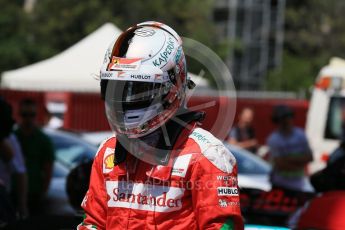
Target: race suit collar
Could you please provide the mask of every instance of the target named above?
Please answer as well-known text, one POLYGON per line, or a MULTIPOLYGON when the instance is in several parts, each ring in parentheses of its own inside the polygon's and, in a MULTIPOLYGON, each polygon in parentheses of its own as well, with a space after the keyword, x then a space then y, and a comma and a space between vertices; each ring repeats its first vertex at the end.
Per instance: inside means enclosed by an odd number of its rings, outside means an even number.
POLYGON ((201 121, 204 117, 204 112, 192 112, 185 109, 181 109, 174 118, 173 118, 165 125, 166 131, 169 135, 170 143, 169 147, 164 139, 164 135, 161 135, 161 137, 157 147, 164 150, 169 152, 170 155, 169 160, 166 165, 160 164, 152 167, 152 169, 147 171, 146 175, 152 178, 164 181, 166 181, 170 179, 172 168, 175 159, 180 153, 181 148, 188 138, 189 134, 193 131, 197 124, 197 122, 201 121))
POLYGON ((183 129, 181 133, 174 146, 175 147, 172 151, 171 149, 170 158, 170 162, 166 165, 156 165, 151 167, 151 169, 147 170, 146 173, 147 176, 158 180, 164 181, 168 181, 170 178, 171 173, 173 168, 173 163, 176 158, 180 153, 179 147, 181 147, 185 142, 189 135, 193 130, 196 126, 196 122, 195 122, 188 124, 192 126, 191 130, 187 129, 183 129))

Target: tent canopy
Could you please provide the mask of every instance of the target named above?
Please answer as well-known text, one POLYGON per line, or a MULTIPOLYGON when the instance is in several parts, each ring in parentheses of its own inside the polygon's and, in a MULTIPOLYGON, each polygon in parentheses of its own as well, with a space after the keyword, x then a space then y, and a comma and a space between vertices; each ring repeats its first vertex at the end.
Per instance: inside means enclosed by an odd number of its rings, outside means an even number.
POLYGON ((94 76, 99 74, 99 70, 101 66, 104 56, 106 50, 110 44, 122 31, 111 23, 107 23, 68 49, 48 59, 14 70, 3 72, 1 79, 1 88, 20 90, 41 91, 59 91, 82 92, 99 92, 99 84, 94 76))
MULTIPOLYGON (((77 43, 66 50, 48 59, 14 70, 2 72, 0 88, 17 90, 38 91, 89 92, 99 92, 99 83, 95 78, 98 74, 103 61, 105 52, 112 41, 120 35, 122 31, 111 23, 107 23, 77 43)), ((195 75, 188 73, 191 78, 196 82, 198 86, 204 87, 208 85, 207 80, 195 75)))

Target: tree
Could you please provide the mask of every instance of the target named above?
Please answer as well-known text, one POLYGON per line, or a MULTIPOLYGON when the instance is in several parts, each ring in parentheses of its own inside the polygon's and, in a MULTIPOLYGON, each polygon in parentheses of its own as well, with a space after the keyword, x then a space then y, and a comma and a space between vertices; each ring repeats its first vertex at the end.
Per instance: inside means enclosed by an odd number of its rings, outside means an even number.
POLYGON ((0 26, 1 30, 0 37, 0 70, 1 72, 8 69, 15 68, 29 63, 27 56, 26 58, 27 46, 26 48, 27 39, 23 25, 23 23, 26 19, 26 18, 22 11, 21 7, 22 1, 12 1, 0 0, 0 4, 2 7, 2 12, 0 15, 0 26))
POLYGON ((193 38, 209 46, 217 47, 213 33, 213 26, 211 21, 211 17, 213 0, 205 0, 201 5, 199 0, 191 0, 187 1, 181 0, 170 1, 166 0, 130 1, 120 0, 115 1, 107 0, 86 0, 82 1, 74 0, 41 0, 37 1, 33 10, 27 15, 23 10, 23 1, 18 1, 14 3, 11 1, 0 0, 6 6, 4 12, 0 17, 1 28, 7 28, 0 39, 0 51, 6 55, 5 59, 0 60, 0 71, 15 68, 44 59, 48 58, 64 50, 74 44, 106 22, 113 22, 122 29, 143 21, 154 20, 160 21, 172 26, 182 36, 193 38))
POLYGON ((295 0, 288 0, 285 15, 286 20, 285 27, 285 36, 283 62, 281 70, 274 70, 270 72, 267 78, 267 88, 277 90, 292 90, 297 91, 302 88, 307 89, 312 85, 321 67, 327 64, 330 58, 333 56, 345 57, 344 51, 345 49, 345 28, 343 25, 343 17, 345 10, 345 1, 333 0, 326 1, 320 0, 307 0, 303 1, 295 0))

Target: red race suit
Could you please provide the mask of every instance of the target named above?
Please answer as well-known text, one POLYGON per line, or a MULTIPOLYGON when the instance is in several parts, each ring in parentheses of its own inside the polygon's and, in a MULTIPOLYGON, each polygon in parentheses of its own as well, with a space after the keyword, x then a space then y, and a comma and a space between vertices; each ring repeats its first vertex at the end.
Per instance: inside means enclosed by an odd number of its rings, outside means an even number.
POLYGON ((125 162, 114 166, 114 147, 116 143, 115 137, 105 140, 100 147, 93 163, 89 189, 82 203, 82 207, 87 215, 84 220, 77 228, 81 230, 92 229, 160 229, 164 230, 223 229, 233 229, 240 230, 244 229, 240 208, 239 193, 237 181, 237 169, 236 160, 223 143, 208 132, 200 128, 195 128, 190 132, 185 128, 175 143, 173 151, 179 149, 175 156, 171 166, 157 165, 151 165, 128 154, 125 162), (184 136, 189 138, 180 138, 184 136))

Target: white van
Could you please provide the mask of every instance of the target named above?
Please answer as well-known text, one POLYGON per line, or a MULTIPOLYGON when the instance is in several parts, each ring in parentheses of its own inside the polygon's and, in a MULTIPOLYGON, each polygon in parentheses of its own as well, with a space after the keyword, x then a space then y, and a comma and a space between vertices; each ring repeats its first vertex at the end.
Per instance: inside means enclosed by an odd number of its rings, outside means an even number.
POLYGON ((332 153, 334 149, 338 147, 340 138, 342 134, 342 120, 345 120, 345 60, 339 58, 333 57, 328 65, 322 68, 317 78, 314 86, 307 116, 306 133, 314 155, 314 161, 311 165, 310 172, 314 172, 324 167, 330 153, 332 153))

